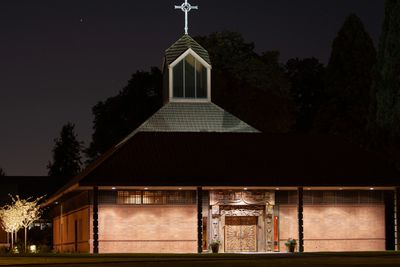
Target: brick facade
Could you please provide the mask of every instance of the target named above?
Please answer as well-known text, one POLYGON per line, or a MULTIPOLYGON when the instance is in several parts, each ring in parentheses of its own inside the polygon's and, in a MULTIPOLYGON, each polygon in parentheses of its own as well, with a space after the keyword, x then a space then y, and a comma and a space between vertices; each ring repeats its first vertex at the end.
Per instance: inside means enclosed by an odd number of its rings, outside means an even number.
MULTIPOLYGON (((371 205, 361 205, 344 205, 340 206, 320 205, 304 205, 304 238, 305 252, 324 251, 385 251, 385 208, 383 204, 371 205)), ((281 251, 287 251, 284 244, 288 237, 297 238, 298 234, 297 225, 297 206, 291 205, 281 205, 279 208, 279 219, 280 217, 279 231, 280 247, 281 251)))

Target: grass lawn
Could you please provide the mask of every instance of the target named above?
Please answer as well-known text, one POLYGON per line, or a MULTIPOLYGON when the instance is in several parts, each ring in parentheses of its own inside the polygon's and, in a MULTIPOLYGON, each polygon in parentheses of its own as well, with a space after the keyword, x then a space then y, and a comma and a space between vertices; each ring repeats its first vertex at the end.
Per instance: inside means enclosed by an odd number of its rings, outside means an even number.
POLYGON ((115 267, 122 266, 141 266, 145 267, 160 266, 187 266, 194 267, 201 266, 212 267, 216 266, 220 267, 231 266, 265 266, 272 267, 301 266, 400 266, 400 253, 394 252, 366 252, 362 253, 318 253, 288 254, 284 253, 274 254, 206 254, 199 255, 195 254, 116 254, 92 255, 56 254, 29 256, 0 256, 0 266, 25 266, 29 265, 44 266, 111 266, 115 267))

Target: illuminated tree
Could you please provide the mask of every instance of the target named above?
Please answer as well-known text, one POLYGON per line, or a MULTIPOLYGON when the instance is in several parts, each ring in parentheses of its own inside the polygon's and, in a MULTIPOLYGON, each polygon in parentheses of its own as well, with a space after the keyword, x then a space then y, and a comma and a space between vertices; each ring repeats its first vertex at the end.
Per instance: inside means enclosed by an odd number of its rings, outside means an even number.
POLYGON ((22 199, 20 199, 18 195, 15 200, 13 197, 14 205, 14 207, 22 214, 21 219, 21 224, 24 229, 24 243, 25 253, 27 249, 27 228, 34 222, 40 218, 41 214, 40 205, 39 207, 38 203, 42 197, 34 200, 26 199, 28 200, 22 199))
POLYGON ((18 232, 19 229, 24 228, 25 234, 25 238, 24 242, 25 246, 25 253, 27 248, 27 228, 34 222, 40 218, 41 214, 40 207, 38 203, 42 198, 42 197, 32 200, 30 198, 26 199, 22 199, 17 195, 15 198, 11 196, 12 200, 12 204, 4 206, 0 210, 1 224, 3 228, 6 232, 11 234, 11 247, 13 248, 14 239, 13 234, 18 232))
POLYGON ((12 205, 6 205, 0 209, 1 223, 1 225, 5 232, 9 233, 11 237, 11 248, 15 247, 14 246, 14 233, 18 232, 22 225, 21 224, 23 217, 22 219, 22 214, 17 208, 12 205))

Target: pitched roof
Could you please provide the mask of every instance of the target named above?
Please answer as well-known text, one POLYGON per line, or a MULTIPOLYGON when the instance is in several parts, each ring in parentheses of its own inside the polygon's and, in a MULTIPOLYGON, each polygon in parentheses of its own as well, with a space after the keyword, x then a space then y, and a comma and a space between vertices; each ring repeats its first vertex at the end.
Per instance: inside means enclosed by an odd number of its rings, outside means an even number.
POLYGON ((210 102, 200 103, 180 103, 170 102, 165 105, 137 129, 125 138, 121 143, 123 143, 134 135, 139 132, 214 132, 218 133, 227 132, 256 133, 260 132, 218 106, 210 102))
POLYGON ((180 56, 190 48, 191 49, 209 64, 211 65, 211 62, 208 51, 205 49, 199 44, 191 37, 186 34, 165 51, 165 56, 167 64, 169 65, 172 63, 180 56))
POLYGON ((95 168, 79 180, 79 185, 130 186, 271 186, 400 186, 399 173, 378 158, 341 138, 333 136, 293 135, 234 133, 157 133, 143 132, 138 133, 95 168))

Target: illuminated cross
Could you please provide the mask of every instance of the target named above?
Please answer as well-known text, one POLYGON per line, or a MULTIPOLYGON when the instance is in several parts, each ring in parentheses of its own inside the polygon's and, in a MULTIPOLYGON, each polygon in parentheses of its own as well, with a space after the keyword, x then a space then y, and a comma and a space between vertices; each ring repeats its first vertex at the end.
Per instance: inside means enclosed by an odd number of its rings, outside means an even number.
POLYGON ((181 9, 184 13, 185 11, 185 34, 188 34, 188 13, 193 9, 198 10, 198 6, 191 6, 191 4, 187 2, 189 0, 185 0, 185 4, 184 2, 181 6, 175 6, 175 9, 181 9))

